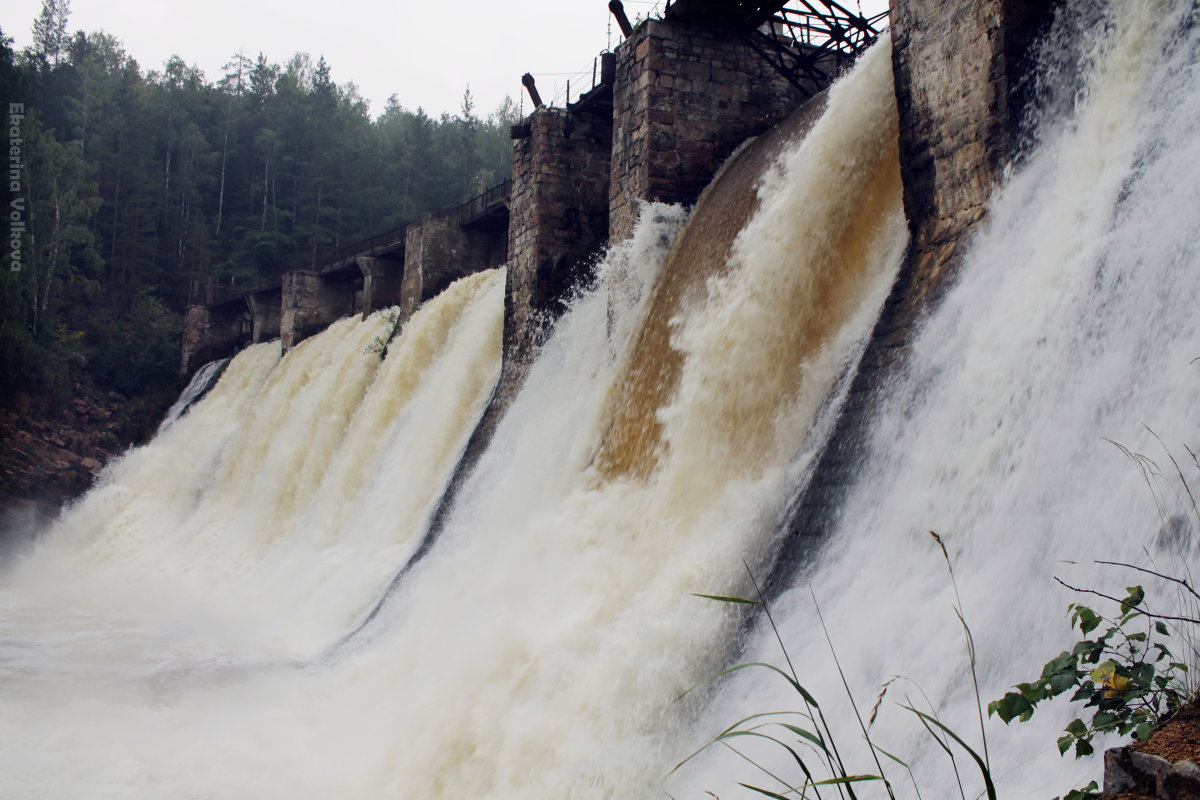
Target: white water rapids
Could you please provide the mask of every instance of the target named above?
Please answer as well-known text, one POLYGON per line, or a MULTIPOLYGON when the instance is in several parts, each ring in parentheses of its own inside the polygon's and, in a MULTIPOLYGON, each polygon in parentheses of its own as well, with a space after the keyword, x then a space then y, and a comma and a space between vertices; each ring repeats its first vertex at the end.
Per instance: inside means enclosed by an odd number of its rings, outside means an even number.
MULTIPOLYGON (((933 710, 976 749, 982 750, 968 657, 947 568, 930 529, 945 538, 976 647, 982 702, 994 701, 1017 682, 1035 680, 1044 664, 1079 638, 1068 629, 1067 604, 1081 601, 1111 615, 1114 604, 1066 590, 1052 577, 1122 598, 1128 585, 1145 583, 1158 610, 1171 614, 1175 592, 1132 570, 1094 565, 1093 560, 1123 561, 1187 578, 1195 574, 1197 513, 1170 458, 1176 457, 1194 496, 1200 481, 1200 468, 1186 450, 1200 450, 1200 193, 1200 31, 1192 2, 1122 2, 1097 9, 1089 3, 1067 5, 1065 14, 1095 23, 1079 32, 1065 24, 1049 47, 1080 52, 1086 68, 1081 87, 1053 86, 1073 108, 1066 119, 1046 118, 1032 154, 994 201, 987 229, 975 243, 957 285, 921 330, 901 376, 883 390, 854 485, 836 513, 836 532, 812 567, 776 605, 780 632, 807 688, 824 702, 855 772, 876 772, 875 762, 856 744, 862 739, 815 609, 818 604, 856 703, 865 719, 884 683, 896 675, 871 736, 879 746, 913 763, 917 784, 925 798, 960 796, 951 762, 900 703, 933 710), (1160 476, 1148 479, 1112 442, 1154 459, 1160 476)), ((1001 797, 1052 797, 1102 777, 1099 759, 1061 759, 1054 744, 1068 720, 1084 712, 1060 702, 1024 724, 987 723, 992 771, 1001 797)), ((750 713, 796 708, 796 699, 771 679, 737 681, 725 688, 704 732, 710 736, 750 713)), ((726 750, 695 770, 677 796, 711 789, 723 798, 758 796, 732 784, 741 779, 778 792, 782 787, 726 750)), ((744 659, 784 663, 773 633, 760 630, 744 659)), ((969 798, 984 790, 977 769, 960 749, 957 758, 969 798)), ((901 796, 915 791, 903 768, 883 760, 901 796)), ((767 764, 797 775, 776 753, 767 764)), ((1187 654, 1187 640, 1171 643, 1176 653, 1187 654)))
MULTIPOLYGON (((674 698, 741 656, 780 663, 777 644, 757 629, 739 657, 737 611, 691 593, 749 595, 745 565, 763 570, 786 505, 811 469, 907 244, 900 195, 889 48, 884 43, 831 91, 825 116, 762 177, 755 208, 722 269, 667 319, 679 385, 662 407, 645 407, 622 380, 637 333, 662 313, 652 288, 674 268, 666 249, 684 221, 679 209, 648 206, 636 234, 601 263, 596 288, 571 302, 448 516, 438 539, 358 636, 336 647, 370 612, 419 542, 498 377, 505 277, 497 270, 462 279, 407 320, 383 361, 370 345, 390 328, 386 315, 340 322, 281 358, 275 343, 236 356, 212 391, 150 443, 106 468, 99 485, 0 569, 0 797, 111 798, 566 798, 748 796, 736 781, 768 783, 745 762, 719 750, 666 779, 670 767, 738 717, 791 703, 772 683, 747 674, 679 703, 674 698), (614 413, 644 431, 645 469, 596 466, 614 413)), ((924 324, 898 380, 881 388, 859 476, 838 513, 836 532, 774 607, 802 680, 832 711, 845 696, 812 607, 816 595, 858 705, 865 710, 892 674, 911 677, 955 729, 970 737, 974 699, 945 566, 927 531, 945 536, 977 647, 984 700, 996 698, 1070 643, 1064 608, 1073 598, 1050 581, 1060 559, 1144 559, 1142 547, 1179 569, 1194 561, 1190 546, 1165 551, 1160 519, 1141 475, 1104 437, 1155 456, 1164 453, 1145 424, 1177 453, 1198 449, 1200 144, 1195 31, 1161 0, 1150 14, 1133 1, 1116 4, 1084 38, 1089 71, 1069 119, 1046 123, 1026 164, 1010 177, 952 292, 924 324)), ((1053 741, 1068 712, 1057 707, 1027 726, 987 731, 1002 797, 1051 797, 1084 780, 1096 764, 1059 761, 1053 741)), ((925 798, 958 796, 939 750, 889 701, 876 725, 881 746, 911 759, 925 798)), ((834 722, 853 759, 857 732, 847 706, 834 722)), ((1074 579, 1109 589, 1106 579, 1080 568, 1074 579)), ((684 226, 679 238, 706 235, 702 226, 684 226)))

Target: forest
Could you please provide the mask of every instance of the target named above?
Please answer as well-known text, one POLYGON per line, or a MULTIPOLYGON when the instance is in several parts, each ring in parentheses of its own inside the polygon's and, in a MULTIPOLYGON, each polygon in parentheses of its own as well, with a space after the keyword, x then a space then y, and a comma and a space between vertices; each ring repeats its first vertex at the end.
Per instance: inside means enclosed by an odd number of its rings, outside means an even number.
POLYGON ((0 265, 0 405, 19 391, 65 398, 82 376, 99 388, 131 398, 178 389, 179 335, 186 306, 203 299, 206 285, 244 286, 320 262, 325 253, 456 204, 507 178, 512 170, 509 126, 519 118, 512 99, 482 118, 466 86, 458 114, 435 117, 405 107, 398 92, 375 119, 353 83, 334 84, 326 59, 299 52, 282 64, 243 52, 234 53, 215 80, 175 55, 159 69, 146 69, 108 32, 69 31, 69 0, 44 0, 29 47, 18 51, 0 30, 0 80, 8 131, 8 238, 0 265))

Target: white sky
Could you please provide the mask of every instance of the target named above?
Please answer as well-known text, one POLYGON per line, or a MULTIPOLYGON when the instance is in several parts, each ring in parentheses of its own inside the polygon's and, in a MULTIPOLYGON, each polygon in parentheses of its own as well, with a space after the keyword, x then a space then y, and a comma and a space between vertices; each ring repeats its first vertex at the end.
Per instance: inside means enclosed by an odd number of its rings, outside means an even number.
MULTIPOLYGON (((393 92, 409 110, 420 106, 432 115, 459 110, 464 87, 470 85, 477 113, 484 116, 500 105, 506 93, 519 103, 524 93, 519 78, 527 71, 535 75, 541 95, 547 100, 562 92, 569 77, 584 71, 590 84, 592 59, 610 45, 607 0, 470 0, 423 2, 416 0, 297 0, 273 3, 262 0, 208 0, 204 2, 164 0, 71 0, 69 30, 103 30, 121 40, 127 53, 136 59, 144 72, 159 70, 172 54, 200 67, 211 82, 219 78, 231 56, 241 50, 253 61, 261 50, 270 61, 284 65, 296 51, 308 51, 314 63, 324 54, 335 83, 355 82, 377 116, 393 92)), ((30 45, 32 25, 43 0, 7 0, 0 25, 18 49, 30 45)), ((649 0, 623 0, 630 18, 651 12, 663 4, 649 0)), ((870 14, 886 9, 887 0, 861 0, 862 12, 870 14)), ((619 44, 620 34, 612 23, 611 46, 619 44)), ((858 9, 858 0, 840 0, 850 10, 858 9)), ((572 97, 580 82, 574 78, 572 97)))

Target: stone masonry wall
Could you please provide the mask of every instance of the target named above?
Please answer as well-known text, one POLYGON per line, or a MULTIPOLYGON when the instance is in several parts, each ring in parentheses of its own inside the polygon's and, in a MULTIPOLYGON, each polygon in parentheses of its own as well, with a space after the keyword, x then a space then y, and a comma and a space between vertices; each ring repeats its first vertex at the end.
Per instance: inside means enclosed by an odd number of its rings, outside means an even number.
POLYGON ((314 273, 306 271, 292 271, 284 274, 282 288, 282 310, 280 324, 280 337, 284 353, 308 336, 353 313, 353 285, 347 282, 329 281, 314 273))
POLYGON ((513 192, 510 204, 508 279, 506 296, 505 359, 526 360, 537 333, 539 313, 556 315, 564 293, 580 277, 588 259, 606 243, 608 231, 608 190, 612 125, 611 108, 603 102, 593 108, 539 109, 528 119, 528 135, 515 143, 513 159, 513 192))
POLYGON ((746 139, 770 128, 806 98, 768 64, 736 33, 677 25, 651 20, 639 26, 617 52, 617 71, 614 98, 613 149, 610 195, 610 237, 614 242, 627 238, 635 227, 639 200, 693 203, 723 162, 746 139))
POLYGON ((404 266, 403 261, 365 256, 358 256, 355 260, 362 274, 363 289, 356 297, 355 307, 360 308, 364 319, 376 310, 401 303, 402 278, 404 266))
POLYGON ((504 235, 461 229, 457 209, 423 218, 407 226, 404 266, 400 292, 400 305, 404 313, 409 313, 426 300, 440 292, 459 277, 502 264, 505 258, 504 235))
POLYGON ((205 306, 191 306, 185 314, 182 340, 180 375, 188 380, 197 369, 213 359, 226 356, 251 339, 250 314, 244 303, 239 301, 209 308, 205 306))
POLYGON ((1021 82, 1028 45, 1049 23, 1053 0, 892 0, 893 70, 899 114, 899 146, 905 210, 911 233, 910 251, 884 308, 850 389, 837 427, 810 483, 792 513, 789 527, 793 533, 783 550, 775 576, 788 575, 823 534, 832 510, 859 467, 864 424, 873 411, 871 404, 915 331, 919 315, 938 300, 986 213, 989 200, 1001 181, 1003 168, 1014 155, 1017 120, 1021 113, 1021 82))
POLYGON ((1022 104, 1022 80, 1028 47, 1039 30, 1047 26, 1054 2, 1046 0, 892 0, 893 63, 901 129, 900 146, 905 208, 913 238, 911 305, 917 306, 938 286, 959 256, 973 229, 984 218, 988 203, 1012 154, 1022 104))

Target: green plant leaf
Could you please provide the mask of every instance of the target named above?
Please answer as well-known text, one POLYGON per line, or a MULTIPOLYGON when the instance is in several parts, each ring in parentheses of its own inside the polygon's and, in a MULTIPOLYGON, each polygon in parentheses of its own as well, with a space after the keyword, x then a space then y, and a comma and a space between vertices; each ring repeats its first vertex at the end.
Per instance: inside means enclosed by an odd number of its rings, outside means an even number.
POLYGON ((809 741, 824 751, 828 751, 828 746, 822 737, 817 734, 796 726, 785 723, 777 723, 781 726, 804 739, 809 741))
POLYGON ((1075 748, 1075 754, 1077 759, 1090 755, 1095 751, 1089 739, 1084 738, 1076 739, 1075 748))
POLYGON ((1127 587, 1128 596, 1121 602, 1122 612, 1126 614, 1141 605, 1144 600, 1145 594, 1142 586, 1139 585, 1135 586, 1127 587))
POLYGON ((755 600, 729 596, 722 596, 697 593, 691 593, 693 596, 725 603, 736 604, 761 605, 763 604, 761 600, 755 600))
POLYGON ((1097 782, 1093 780, 1086 786, 1081 789, 1074 789, 1059 798, 1053 800, 1100 800, 1101 796, 1097 782))
POLYGON ((871 743, 872 748, 906 769, 910 769, 909 764, 899 758, 893 754, 876 745, 871 743))
POLYGON ((934 725, 955 741, 976 762, 984 781, 986 794, 990 800, 997 800, 996 792, 991 778, 990 771, 981 757, 952 730, 933 717, 909 706, 902 706, 918 716, 929 732, 934 735, 930 725, 934 725))
POLYGON ((1017 717, 1023 722, 1030 718, 1034 710, 1034 705, 1020 694, 1013 692, 1008 692, 1001 699, 988 704, 988 714, 998 716, 1007 724, 1017 717))
POLYGON ((1084 635, 1088 634, 1102 623, 1102 617, 1087 607, 1081 606, 1074 606, 1073 620, 1073 624, 1077 624, 1084 635))
MULTIPOLYGON (((762 788, 739 782, 739 785, 747 789, 771 798, 775 800, 791 800, 789 798, 762 788)), ((799 792, 799 790, 793 788, 791 791, 795 792, 799 792)))

